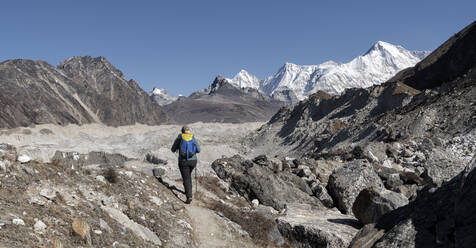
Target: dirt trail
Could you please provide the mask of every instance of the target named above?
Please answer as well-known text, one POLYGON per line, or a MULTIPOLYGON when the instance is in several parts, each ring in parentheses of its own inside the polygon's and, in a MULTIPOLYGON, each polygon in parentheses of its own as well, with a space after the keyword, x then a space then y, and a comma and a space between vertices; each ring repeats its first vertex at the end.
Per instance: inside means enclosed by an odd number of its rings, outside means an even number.
POLYGON ((243 238, 240 233, 223 218, 218 215, 214 212, 201 206, 200 202, 195 201, 190 205, 186 207, 187 212, 192 221, 194 233, 199 247, 257 247, 247 238, 243 238))
MULTIPOLYGON (((217 199, 216 195, 202 187, 202 185, 198 184, 198 188, 199 194, 196 194, 195 183, 195 177, 193 183, 195 195, 191 205, 184 204, 187 216, 190 216, 194 239, 198 247, 210 248, 211 247, 225 247, 229 248, 236 247, 242 248, 249 247, 258 247, 252 240, 248 233, 242 229, 239 225, 218 214, 207 207, 206 201, 202 201, 203 197, 211 201, 212 198, 217 199)), ((179 201, 185 201, 185 197, 183 194, 183 186, 181 182, 170 179, 166 181, 169 188, 174 188, 173 192, 179 201)))

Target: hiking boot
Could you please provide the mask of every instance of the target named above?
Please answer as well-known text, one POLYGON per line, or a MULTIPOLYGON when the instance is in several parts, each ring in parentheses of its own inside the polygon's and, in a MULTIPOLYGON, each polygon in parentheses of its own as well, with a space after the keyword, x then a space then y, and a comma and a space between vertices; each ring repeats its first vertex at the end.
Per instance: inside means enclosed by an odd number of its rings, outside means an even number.
POLYGON ((190 204, 192 202, 192 198, 186 198, 188 199, 184 202, 187 204, 190 204))

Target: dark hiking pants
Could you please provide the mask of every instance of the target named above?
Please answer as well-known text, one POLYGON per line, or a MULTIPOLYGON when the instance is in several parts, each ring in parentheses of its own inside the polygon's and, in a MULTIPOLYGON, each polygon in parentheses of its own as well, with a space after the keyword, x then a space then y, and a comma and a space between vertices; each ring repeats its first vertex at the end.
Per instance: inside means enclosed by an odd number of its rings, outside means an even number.
POLYGON ((183 181, 185 192, 187 198, 192 198, 192 172, 194 168, 195 168, 197 164, 197 160, 182 160, 184 161, 179 161, 179 167, 183 181))

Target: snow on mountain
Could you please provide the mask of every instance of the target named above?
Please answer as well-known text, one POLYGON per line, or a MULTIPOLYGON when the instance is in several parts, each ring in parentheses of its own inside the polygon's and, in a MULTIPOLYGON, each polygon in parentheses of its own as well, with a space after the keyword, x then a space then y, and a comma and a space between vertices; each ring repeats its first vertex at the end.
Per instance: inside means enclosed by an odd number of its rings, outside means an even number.
POLYGON ((281 95, 281 91, 286 91, 293 90, 299 101, 313 93, 321 90, 334 95, 339 94, 348 88, 353 88, 357 87, 361 88, 383 83, 402 69, 413 66, 430 53, 423 51, 409 51, 402 47, 379 41, 372 46, 366 53, 354 59, 348 63, 341 64, 331 61, 318 65, 296 65, 291 63, 287 63, 282 67, 278 71, 274 76, 266 78, 260 82, 260 89, 269 95, 281 95))
POLYGON ((239 88, 252 88, 259 89, 260 84, 260 80, 255 76, 250 74, 245 70, 242 69, 240 72, 235 75, 232 79, 226 78, 227 81, 233 85, 239 88))
POLYGON ((168 95, 165 89, 153 88, 153 89, 149 94, 151 99, 155 102, 162 106, 165 105, 166 105, 176 100, 177 100, 178 97, 168 95))

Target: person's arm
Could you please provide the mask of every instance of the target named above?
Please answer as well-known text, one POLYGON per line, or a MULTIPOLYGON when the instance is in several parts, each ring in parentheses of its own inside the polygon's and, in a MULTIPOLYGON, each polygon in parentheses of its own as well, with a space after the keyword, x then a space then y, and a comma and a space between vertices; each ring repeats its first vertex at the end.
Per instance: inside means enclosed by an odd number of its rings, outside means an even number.
POLYGON ((180 145, 180 141, 179 137, 177 137, 174 142, 171 148, 171 151, 174 153, 178 150, 180 145))

